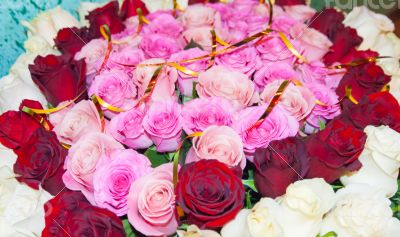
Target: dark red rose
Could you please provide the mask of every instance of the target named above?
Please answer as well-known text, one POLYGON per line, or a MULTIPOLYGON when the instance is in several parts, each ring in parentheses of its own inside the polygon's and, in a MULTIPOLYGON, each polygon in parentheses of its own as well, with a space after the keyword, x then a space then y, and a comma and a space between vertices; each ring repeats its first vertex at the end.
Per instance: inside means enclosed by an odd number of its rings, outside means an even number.
POLYGON ((308 172, 306 178, 314 178, 318 177, 323 178, 329 183, 333 182, 349 171, 356 171, 362 166, 358 159, 359 155, 363 151, 366 139, 366 135, 363 131, 356 128, 352 125, 344 122, 338 119, 333 119, 325 129, 311 136, 305 142, 307 153, 310 159, 310 167, 308 172))
MULTIPOLYGON (((37 129, 41 127, 40 123, 24 112, 20 111, 8 111, 0 115, 0 142, 6 147, 12 149, 19 149, 24 143, 28 141, 31 136, 37 129)), ((26 106, 32 108, 39 109, 43 109, 39 102, 27 100, 23 100, 20 107, 26 106)))
POLYGON ((140 0, 124 0, 120 11, 120 17, 124 20, 125 20, 130 17, 138 15, 137 14, 136 9, 139 8, 141 9, 144 14, 148 14, 148 11, 144 3, 140 0))
POLYGON ((79 51, 80 51, 83 46, 88 43, 91 39, 89 36, 89 32, 87 27, 79 28, 74 27, 72 28, 64 28, 58 31, 57 37, 55 39, 55 44, 58 49, 64 54, 68 54, 73 56, 79 51))
POLYGON ((201 161, 190 163, 182 167, 179 173, 179 181, 176 188, 176 197, 178 205, 182 208, 186 215, 189 224, 195 224, 202 228, 219 228, 229 221, 233 219, 243 206, 244 197, 245 193, 243 185, 240 178, 234 174, 232 170, 224 164, 216 160, 201 160, 201 161))
POLYGON ((369 125, 377 126, 386 125, 390 127, 400 133, 400 106, 398 102, 391 93, 387 92, 378 92, 365 97, 361 100, 360 100, 358 106, 348 101, 344 104, 344 108, 342 114, 339 118, 350 122, 356 127, 362 130, 369 125))
MULTIPOLYGON (((38 56, 35 60, 33 65, 29 65, 29 69, 33 80, 45 96, 48 102, 55 106, 56 106, 61 102, 73 99, 83 92, 86 88, 85 80, 86 76, 86 65, 84 60, 75 61, 72 57, 65 55, 57 56, 53 55, 49 55, 44 57, 38 56)), ((88 97, 86 94, 79 99, 84 99, 88 97)))
POLYGON ((271 142, 268 148, 257 149, 254 159, 254 164, 256 168, 254 179, 255 179, 255 184, 261 196, 274 198, 285 194, 287 187, 292 183, 305 177, 309 167, 308 165, 309 159, 305 151, 304 142, 297 138, 292 137, 283 140, 271 142))
POLYGON ((28 141, 21 146, 22 147, 14 152, 19 156, 14 166, 14 173, 20 175, 16 178, 21 182, 23 182, 33 188, 38 189, 40 184, 46 190, 53 195, 55 195, 61 191, 64 187, 62 176, 64 172, 63 167, 65 158, 68 152, 62 147, 57 138, 55 132, 47 131, 43 128, 38 128, 31 136, 28 141))
POLYGON ((325 55, 323 60, 326 65, 331 65, 336 62, 341 62, 343 57, 345 57, 351 50, 359 45, 360 45, 363 40, 359 35, 358 37, 357 31, 354 29, 349 27, 345 27, 344 29, 336 33, 335 39, 333 40, 333 44, 331 47, 329 52, 325 55))
POLYGON ((81 192, 77 192, 65 190, 49 201, 44 205, 45 213, 45 222, 46 226, 42 232, 42 237, 61 237, 82 236, 105 237, 126 237, 122 222, 115 214, 107 210, 92 206, 85 198, 81 192))
POLYGON ((329 9, 325 9, 321 12, 317 12, 310 21, 311 24, 309 26, 319 31, 324 34, 333 42, 336 38, 336 34, 342 31, 345 27, 343 23, 343 22, 345 18, 344 14, 340 12, 333 8, 327 8, 329 9))
POLYGON ((90 12, 86 17, 90 24, 89 30, 91 37, 96 38, 101 37, 100 28, 103 25, 108 25, 112 34, 118 33, 125 29, 123 22, 119 17, 119 6, 118 1, 111 1, 111 2, 102 7, 96 9, 90 12))
POLYGON ((371 50, 358 50, 354 48, 352 48, 346 55, 340 59, 340 63, 343 64, 345 64, 362 60, 366 60, 365 59, 378 57, 380 55, 376 52, 371 50))
POLYGON ((300 5, 304 5, 306 4, 305 0, 276 0, 276 4, 282 6, 300 5))
POLYGON ((386 75, 385 74, 381 67, 378 66, 374 63, 369 63, 351 67, 350 67, 340 82, 339 86, 337 87, 336 92, 339 96, 341 98, 345 96, 346 85, 352 87, 352 95, 357 101, 370 94, 375 93, 381 91, 386 84, 390 82, 391 77, 386 75))

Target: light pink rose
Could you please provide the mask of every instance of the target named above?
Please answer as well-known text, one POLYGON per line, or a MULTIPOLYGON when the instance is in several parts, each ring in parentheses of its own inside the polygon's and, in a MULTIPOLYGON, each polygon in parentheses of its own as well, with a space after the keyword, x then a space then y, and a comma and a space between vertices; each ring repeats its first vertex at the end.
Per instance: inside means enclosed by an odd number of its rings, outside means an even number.
POLYGON ((286 33, 284 34, 288 34, 290 33, 290 29, 298 22, 296 20, 286 15, 282 15, 278 16, 275 16, 272 23, 271 28, 277 31, 280 31, 286 33))
POLYGON ((273 63, 267 63, 257 71, 256 72, 254 76, 254 82, 259 92, 262 92, 265 86, 269 83, 275 80, 290 80, 295 79, 297 78, 297 74, 294 70, 292 66, 284 62, 277 62, 273 63))
MULTIPOLYGON (((72 103, 72 104, 65 108, 55 113, 51 113, 49 116, 49 120, 50 122, 54 127, 60 124, 64 118, 65 116, 69 111, 75 104, 76 103, 72 103)), ((66 105, 67 104, 71 102, 69 101, 63 101, 57 105, 57 107, 66 105)))
POLYGON ((175 194, 172 180, 173 178, 173 163, 168 163, 155 168, 152 172, 136 180, 132 185, 127 199, 128 205, 128 219, 135 229, 147 236, 165 236, 172 235, 176 231, 178 224, 175 213, 175 194))
POLYGON ((198 44, 204 49, 208 51, 211 50, 212 42, 212 37, 211 33, 212 27, 199 27, 197 28, 192 28, 185 31, 182 33, 183 38, 187 44, 192 40, 198 44))
POLYGON ((299 129, 299 122, 284 109, 279 105, 275 106, 271 113, 268 116, 259 127, 253 126, 260 118, 265 111, 267 107, 265 104, 264 106, 250 107, 240 111, 232 127, 239 133, 243 143, 246 156, 252 162, 254 154, 257 148, 266 148, 271 141, 279 140, 296 135, 299 129))
POLYGON ((255 89, 255 85, 253 83, 246 75, 239 72, 233 71, 221 66, 213 66, 212 68, 200 74, 196 88, 200 98, 217 97, 222 97, 232 101, 235 107, 239 108, 248 106, 258 102, 259 96, 255 89))
MULTIPOLYGON (((56 133, 59 140, 61 142, 71 145, 77 142, 81 137, 94 132, 102 132, 102 124, 97 110, 95 106, 92 101, 83 100, 73 106, 65 111, 63 117, 55 126, 53 130, 56 133)), ((54 114, 55 116, 58 112, 54 114)))
POLYGON ((229 126, 232 124, 234 115, 236 111, 233 107, 232 103, 227 100, 223 98, 217 97, 213 97, 209 98, 200 98, 192 100, 184 104, 182 111, 183 123, 183 128, 186 134, 191 134, 195 132, 202 132, 211 125, 224 126, 222 125, 229 126))
MULTIPOLYGON (((109 71, 104 71, 99 75, 95 77, 93 81, 88 90, 89 96, 96 95, 103 99, 107 103, 113 106, 124 109, 129 109, 133 106, 135 102, 134 98, 136 98, 137 94, 137 89, 132 80, 124 71, 118 70, 113 70, 109 71)), ((102 109, 107 110, 105 107, 102 109)))
POLYGON ((337 116, 341 113, 339 102, 339 98, 337 94, 332 90, 325 86, 321 84, 314 83, 304 85, 311 90, 316 98, 321 104, 316 104, 310 115, 307 119, 307 121, 310 125, 314 127, 319 128, 319 123, 320 121, 324 122, 332 119, 337 116))
MULTIPOLYGON (((175 84, 177 80, 178 76, 177 70, 175 68, 169 67, 164 66, 157 79, 157 82, 151 97, 151 101, 155 101, 176 100, 175 89, 175 84)), ((134 72, 134 83, 138 89, 138 99, 142 98, 146 91, 155 71, 157 70, 158 66, 138 66, 134 72)), ((163 59, 155 58, 147 60, 141 62, 141 64, 152 64, 163 63, 166 61, 163 59)))
POLYGON ((186 29, 193 28, 203 27, 205 26, 212 27, 214 23, 216 17, 220 17, 218 13, 217 16, 215 10, 205 5, 197 4, 196 5, 192 5, 187 7, 183 13, 181 17, 181 20, 183 24, 186 29))
POLYGON ((332 45, 332 43, 327 36, 314 29, 313 29, 302 23, 297 23, 299 24, 294 25, 290 30, 291 35, 298 40, 304 50, 303 55, 307 60, 312 61, 321 60, 325 54, 329 51, 329 49, 332 45))
POLYGON ((147 25, 143 28, 143 31, 145 35, 150 34, 159 34, 167 36, 173 38, 178 38, 181 34, 183 30, 183 27, 180 22, 175 19, 171 14, 164 13, 158 15, 153 19, 149 22, 151 23, 147 25))
POLYGON ((78 51, 74 57, 75 60, 85 59, 85 60, 87 67, 86 74, 92 74, 96 72, 98 64, 103 62, 107 49, 107 41, 103 39, 95 39, 88 42, 79 52, 78 51))
POLYGON ((306 5, 294 5, 290 6, 284 6, 284 9, 287 14, 298 21, 303 22, 303 23, 309 20, 315 15, 316 11, 316 10, 306 5))
POLYGON ((93 176, 96 170, 97 163, 102 156, 109 156, 114 149, 123 149, 123 146, 111 137, 101 133, 90 133, 77 141, 69 150, 65 161, 64 168, 66 170, 62 178, 65 185, 68 189, 82 192, 88 200, 93 204, 95 204, 93 194, 94 189, 93 186, 93 176))
POLYGON ((243 144, 241 139, 239 135, 231 128, 227 126, 217 126, 213 125, 205 129, 201 136, 193 138, 193 146, 188 153, 186 158, 185 163, 195 162, 200 160, 205 159, 217 160, 224 163, 230 167, 238 167, 238 166, 242 169, 244 169, 246 165, 246 160, 245 155, 243 151, 243 144))
POLYGON ((155 102, 151 105, 144 118, 143 122, 143 126, 145 130, 155 144, 157 152, 171 152, 177 149, 180 138, 182 131, 182 127, 181 106, 177 102, 171 101, 165 101, 163 102, 155 102))
POLYGON ((132 183, 139 178, 151 172, 152 171, 151 164, 147 157, 136 152, 136 151, 128 149, 116 150, 111 153, 109 157, 102 157, 98 163, 93 178, 94 198, 96 206, 107 209, 119 216, 126 215, 128 210, 127 202, 127 198, 132 183))
POLYGON ((110 134, 118 141, 131 148, 136 149, 144 149, 150 147, 153 143, 145 132, 142 124, 145 115, 144 108, 142 107, 140 108, 133 108, 129 111, 123 112, 113 117, 107 127, 110 134))
MULTIPOLYGON (((132 75, 133 67, 133 65, 137 65, 138 64, 145 59, 145 57, 143 51, 139 49, 127 48, 126 48, 119 52, 113 52, 107 62, 105 66, 106 71, 107 70, 111 70, 115 69, 122 70, 128 74, 132 75), (130 66, 125 66, 125 65, 129 65, 130 66)), ((99 69, 103 62, 101 62, 101 64, 97 66, 99 69)))
POLYGON ((216 58, 215 65, 220 65, 233 70, 241 72, 245 74, 250 77, 251 77, 254 72, 262 66, 262 62, 258 54, 256 49, 250 46, 248 47, 242 47, 231 52, 227 54, 224 54, 216 58))
POLYGON ((141 48, 148 58, 161 58, 165 59, 169 58, 172 54, 177 52, 183 49, 181 43, 178 39, 163 35, 164 34, 156 34, 152 33, 154 34, 145 34, 140 44, 140 48, 141 48))
MULTIPOLYGON (((309 115, 314 107, 316 102, 316 100, 313 94, 307 87, 301 86, 295 86, 294 84, 290 83, 285 90, 278 103, 283 106, 287 111, 299 121, 300 121, 309 115)), ((267 85, 264 90, 260 95, 262 103, 269 104, 283 81, 284 80, 276 80, 267 85)))
MULTIPOLYGON (((192 96, 193 88, 193 82, 198 80, 197 78, 180 71, 178 71, 178 83, 181 94, 182 92, 186 96, 192 96)), ((171 56, 169 61, 177 62, 197 57, 207 55, 208 53, 196 47, 176 53, 171 56)), ((186 68, 195 72, 199 72, 203 71, 207 69, 209 63, 209 59, 204 59, 198 60, 192 62, 184 63, 180 63, 180 65, 186 67, 186 68)))
POLYGON ((298 78, 301 82, 309 84, 317 83, 318 84, 322 84, 332 89, 338 88, 337 87, 346 70, 344 69, 327 69, 324 63, 320 61, 314 61, 307 64, 299 64, 296 70, 298 74, 299 78, 298 78))

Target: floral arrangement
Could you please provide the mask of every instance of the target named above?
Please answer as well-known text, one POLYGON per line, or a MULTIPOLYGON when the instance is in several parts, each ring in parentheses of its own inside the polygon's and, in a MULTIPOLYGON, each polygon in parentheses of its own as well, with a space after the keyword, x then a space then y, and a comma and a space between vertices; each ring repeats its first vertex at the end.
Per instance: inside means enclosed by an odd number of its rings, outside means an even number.
POLYGON ((318 13, 300 0, 261 1, 255 0, 214 1, 160 0, 125 0, 120 7, 116 0, 103 4, 83 3, 79 10, 80 22, 59 7, 43 13, 30 22, 22 22, 28 29, 28 39, 24 45, 27 52, 20 56, 8 75, 0 80, 0 143, 0 223, 2 236, 108 236, 251 237, 318 237, 350 237, 397 236, 400 231, 398 178, 400 165, 400 70, 400 41, 394 33, 394 25, 390 20, 363 7, 357 7, 347 14, 331 8, 318 13))

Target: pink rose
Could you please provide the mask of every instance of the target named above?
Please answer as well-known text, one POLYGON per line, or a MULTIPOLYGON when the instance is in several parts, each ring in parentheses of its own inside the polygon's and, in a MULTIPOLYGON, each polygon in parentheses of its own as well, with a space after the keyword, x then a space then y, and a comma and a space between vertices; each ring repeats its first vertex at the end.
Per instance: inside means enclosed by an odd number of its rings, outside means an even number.
MULTIPOLYGON (((295 86, 294 84, 290 83, 287 87, 280 99, 279 104, 283 106, 287 111, 299 121, 300 121, 306 117, 310 114, 315 105, 315 98, 313 94, 310 90, 303 86, 295 86)), ((262 103, 269 104, 277 91, 283 80, 276 80, 267 85, 264 90, 260 95, 262 103)))
POLYGON ((111 153, 109 157, 102 157, 98 163, 93 178, 94 198, 96 206, 107 209, 115 213, 116 215, 121 216, 126 215, 128 210, 127 202, 127 198, 132 183, 136 180, 152 171, 151 164, 147 157, 138 153, 133 150, 126 149, 122 150, 116 150, 111 153))
POLYGON ((224 163, 230 167, 236 167, 240 166, 241 169, 244 169, 246 165, 246 160, 245 155, 243 151, 243 144, 240 137, 232 128, 225 126, 215 126, 213 125, 204 130, 201 136, 193 138, 193 146, 188 153, 186 158, 185 163, 195 162, 200 160, 205 159, 217 160, 224 163))
MULTIPOLYGON (((126 48, 119 52, 113 52, 107 62, 105 66, 106 71, 107 70, 111 70, 115 69, 122 70, 127 73, 131 76, 133 69, 133 67, 129 66, 123 66, 126 65, 136 65, 138 64, 145 59, 143 51, 139 49, 127 48, 126 48)), ((101 64, 97 66, 100 68, 101 64)))
MULTIPOLYGON (((277 33, 271 33, 259 41, 256 48, 259 53, 262 60, 267 63, 272 62, 282 61, 287 63, 291 65, 295 62, 297 58, 293 54, 287 47, 277 33)), ((297 42, 292 39, 288 36, 287 37, 298 51, 299 47, 297 42)))
POLYGON ((314 29, 313 29, 302 23, 298 23, 291 28, 290 33, 293 37, 297 39, 304 49, 304 51, 302 55, 310 61, 321 60, 325 54, 329 51, 329 48, 333 45, 327 36, 314 29))
POLYGON ((216 17, 220 17, 218 13, 217 16, 215 10, 209 7, 204 5, 196 4, 197 5, 192 5, 187 7, 183 13, 181 17, 181 20, 183 24, 186 29, 193 28, 203 27, 205 26, 212 27, 214 23, 216 17))
POLYGON ((182 131, 182 125, 181 108, 179 104, 175 102, 171 101, 166 101, 162 102, 155 102, 152 104, 147 112, 143 121, 143 126, 145 130, 149 135, 152 140, 155 144, 158 152, 170 152, 175 151, 178 145, 182 131))
POLYGON ((297 74, 294 70, 292 66, 284 62, 277 62, 273 63, 268 63, 266 64, 257 71, 256 72, 254 76, 254 82, 259 92, 262 92, 265 86, 269 83, 275 80, 291 80, 297 78, 297 74))
POLYGON ((183 32, 182 36, 186 43, 188 43, 192 40, 198 44, 204 49, 208 51, 211 50, 212 42, 212 38, 211 33, 212 27, 200 27, 196 28, 192 28, 187 30, 183 32))
POLYGON ((154 34, 145 34, 140 44, 140 48, 143 50, 147 57, 152 58, 161 58, 165 59, 169 58, 172 54, 177 52, 183 49, 181 42, 180 42, 175 38, 170 37, 162 34, 156 34, 152 33, 154 34))
POLYGON ((153 143, 145 132, 142 124, 145 114, 143 108, 132 108, 131 110, 121 113, 113 117, 107 127, 110 134, 118 141, 131 148, 136 149, 144 149, 150 147, 153 143))
POLYGON ((294 5, 290 6, 284 6, 284 9, 287 14, 298 21, 303 22, 303 23, 309 20, 315 15, 316 11, 316 10, 306 5, 294 5))
MULTIPOLYGON (((74 107, 75 103, 72 103, 67 107, 55 113, 50 114, 49 116, 49 120, 50 122, 54 127, 59 125, 62 121, 67 113, 74 107)), ((64 101, 60 103, 56 106, 63 106, 69 103, 71 101, 64 101)))
POLYGON ((314 61, 307 64, 299 64, 296 70, 298 74, 300 81, 307 84, 314 84, 312 83, 322 84, 332 89, 338 88, 337 87, 346 70, 344 69, 327 69, 324 63, 318 61, 314 61))
POLYGON ((281 16, 276 16, 273 18, 273 22, 271 28, 277 31, 280 31, 286 33, 284 34, 288 34, 290 33, 290 29, 298 22, 296 20, 286 15, 279 15, 281 16))
MULTIPOLYGON (((175 84, 177 80, 178 76, 177 70, 175 68, 163 66, 162 70, 158 76, 156 84, 151 97, 151 101, 155 101, 176 100, 175 89, 175 84)), ((138 89, 138 99, 142 98, 146 91, 155 71, 157 70, 158 66, 138 66, 134 72, 134 83, 138 89)), ((166 60, 155 58, 147 60, 141 62, 141 64, 151 64, 164 63, 166 60)))
POLYGON ((65 162, 64 167, 66 170, 63 176, 63 181, 68 189, 82 192, 89 201, 94 205, 93 190, 94 192, 93 183, 93 176, 96 170, 96 166, 101 156, 109 156, 114 149, 123 149, 123 146, 112 138, 102 133, 90 133, 77 141, 69 150, 65 162))
POLYGON ((246 75, 239 72, 232 71, 224 67, 220 66, 213 66, 212 68, 200 74, 198 79, 198 83, 196 89, 200 97, 200 98, 215 97, 222 97, 227 99, 233 102, 234 106, 237 108, 249 106, 253 104, 258 102, 259 96, 252 81, 246 75))
MULTIPOLYGON (((193 82, 198 80, 197 78, 180 71, 178 71, 178 83, 180 91, 186 96, 192 96, 193 88, 193 82)), ((177 62, 197 57, 209 54, 208 53, 196 47, 176 53, 171 56, 169 61, 177 62)), ((190 70, 197 72, 201 72, 207 69, 209 62, 208 58, 207 59, 199 60, 191 62, 184 63, 180 63, 180 65, 185 67, 190 70)))
POLYGON ((320 121, 324 122, 332 119, 337 116, 341 114, 338 95, 332 90, 325 86, 321 84, 314 83, 304 85, 311 90, 318 101, 322 103, 323 105, 317 103, 313 109, 310 115, 307 119, 307 121, 310 125, 314 127, 319 128, 319 123, 320 121))
MULTIPOLYGON (((92 101, 83 100, 67 109, 63 115, 62 119, 56 124, 53 130, 57 135, 58 141, 71 145, 77 142, 81 137, 94 132, 102 132, 102 124, 97 110, 95 106, 92 101)), ((56 116, 59 112, 58 112, 51 116, 56 116)))
POLYGON ((183 27, 180 22, 175 19, 172 15, 165 13, 164 14, 160 14, 156 16, 152 21, 151 19, 150 24, 149 24, 144 27, 143 31, 145 35, 152 34, 159 34, 167 36, 173 38, 178 38, 181 34, 183 30, 183 27))
POLYGON ((248 159, 252 161, 254 153, 257 148, 266 148, 271 141, 279 140, 296 135, 299 129, 299 122, 284 109, 279 105, 277 105, 259 127, 252 127, 260 118, 266 109, 266 106, 249 107, 240 111, 234 124, 233 128, 239 133, 243 143, 245 153, 248 159))
POLYGON ((84 58, 87 66, 86 74, 92 74, 96 72, 98 64, 104 61, 104 59, 107 49, 107 41, 103 39, 95 39, 88 42, 79 52, 78 51, 74 57, 75 60, 79 60, 84 58))
POLYGON ((186 134, 191 134, 195 132, 202 132, 207 128, 212 125, 222 126, 224 125, 229 126, 232 124, 235 111, 232 104, 227 100, 223 98, 217 97, 213 97, 209 98, 200 98, 192 100, 184 104, 182 111, 183 123, 183 128, 186 134))
POLYGON ((150 173, 137 179, 132 185, 127 199, 128 205, 128 219, 135 229, 147 236, 165 236, 172 235, 176 231, 178 224, 175 213, 175 195, 172 181, 173 177, 173 163, 167 163, 156 168, 150 173))
MULTIPOLYGON (((93 81, 88 90, 89 96, 96 95, 102 99, 109 104, 116 107, 124 109, 128 109, 132 107, 134 103, 134 99, 137 95, 137 89, 132 80, 124 71, 118 70, 112 70, 110 71, 105 71, 99 75, 95 77, 93 81)), ((102 109, 107 110, 107 107, 102 109)))
POLYGON ((262 66, 262 62, 255 48, 250 46, 251 47, 243 47, 239 48, 234 51, 227 54, 222 55, 216 58, 216 65, 224 66, 233 70, 241 72, 245 74, 250 77, 256 70, 262 66))

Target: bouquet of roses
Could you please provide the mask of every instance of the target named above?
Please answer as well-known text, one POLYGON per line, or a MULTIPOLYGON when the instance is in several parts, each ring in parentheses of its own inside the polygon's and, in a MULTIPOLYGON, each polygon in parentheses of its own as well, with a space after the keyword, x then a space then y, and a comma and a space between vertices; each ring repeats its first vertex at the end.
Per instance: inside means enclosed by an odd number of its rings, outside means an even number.
POLYGON ((41 14, 32 21, 23 23, 28 29, 28 39, 25 43, 26 53, 20 56, 8 75, 0 80, 1 96, 0 137, 2 157, 0 161, 0 224, 3 236, 99 236, 262 237, 325 236, 356 237, 394 237, 400 232, 398 179, 400 164, 400 68, 400 41, 394 33, 394 25, 390 20, 363 7, 357 7, 347 15, 333 8, 317 12, 302 1, 273 1, 243 0, 221 1, 151 0, 124 0, 121 7, 116 0, 104 4, 82 3, 79 12, 80 22, 59 7, 41 14))

